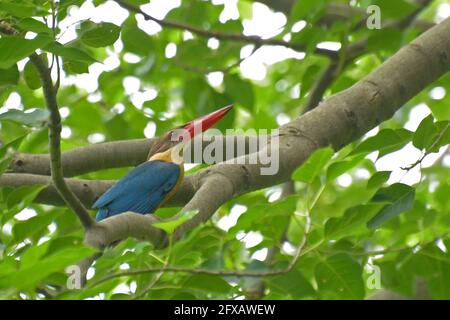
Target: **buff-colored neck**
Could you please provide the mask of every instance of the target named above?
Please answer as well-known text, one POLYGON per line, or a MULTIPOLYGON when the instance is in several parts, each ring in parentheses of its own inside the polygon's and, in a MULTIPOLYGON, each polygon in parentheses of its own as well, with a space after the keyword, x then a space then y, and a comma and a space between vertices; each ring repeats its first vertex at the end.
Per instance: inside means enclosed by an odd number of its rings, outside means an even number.
POLYGON ((157 153, 151 156, 148 161, 152 161, 157 160, 174 163, 177 164, 182 164, 183 162, 183 151, 182 153, 183 144, 181 143, 161 153, 157 153))

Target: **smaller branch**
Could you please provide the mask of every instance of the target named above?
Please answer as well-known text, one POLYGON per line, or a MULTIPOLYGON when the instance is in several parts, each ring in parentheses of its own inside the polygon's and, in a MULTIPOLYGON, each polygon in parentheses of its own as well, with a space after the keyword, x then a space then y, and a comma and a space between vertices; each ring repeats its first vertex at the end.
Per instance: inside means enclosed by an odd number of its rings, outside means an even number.
MULTIPOLYGON (((155 139, 134 139, 120 141, 108 142, 90 145, 67 151, 62 154, 62 166, 65 177, 72 177, 87 173, 106 169, 124 167, 135 166, 143 162, 147 159, 148 152, 152 144, 155 139)), ((30 154, 17 152, 13 154, 13 158, 8 171, 10 173, 26 173, 44 175, 50 175, 50 158, 48 154, 30 154)), ((215 142, 219 139, 224 141, 220 144, 224 147, 223 152, 227 159, 233 158, 243 155, 238 152, 236 145, 239 143, 245 143, 244 152, 249 149, 248 146, 252 138, 249 136, 244 137, 235 135, 218 136, 203 138, 202 145, 202 151, 207 146, 215 142), (228 148, 236 151, 232 154, 227 153, 228 148)), ((196 148, 192 146, 185 151, 185 163, 191 163, 194 158, 193 153, 196 148)))
POLYGON ((129 237, 133 237, 151 242, 156 248, 164 247, 168 241, 164 231, 153 226, 153 223, 160 222, 160 219, 155 215, 144 215, 131 212, 124 212, 124 213, 110 217, 97 223, 85 233, 85 243, 94 247, 102 249, 111 244, 117 241, 125 239, 129 237))
POLYGON ((431 153, 432 153, 431 150, 432 150, 436 147, 437 143, 441 140, 450 128, 450 124, 449 122, 446 126, 440 133, 433 142, 431 146, 429 147, 427 152, 426 152, 417 160, 412 164, 406 167, 401 167, 401 169, 406 171, 407 173, 418 165, 422 163, 425 158, 431 153))
POLYGON ((44 93, 45 100, 50 113, 50 118, 48 123, 49 133, 49 148, 51 164, 51 172, 52 180, 58 192, 67 204, 74 212, 78 217, 85 229, 91 228, 95 223, 84 206, 72 191, 70 190, 65 181, 62 169, 60 140, 61 126, 61 119, 58 108, 56 97, 56 89, 53 84, 49 70, 39 56, 35 53, 30 56, 30 60, 35 66, 40 77, 44 93))
MULTIPOLYGON (((305 51, 305 45, 298 43, 291 43, 283 40, 271 39, 264 39, 257 36, 246 36, 242 34, 236 33, 216 32, 202 29, 189 25, 183 23, 165 20, 156 18, 144 12, 138 7, 121 0, 113 0, 124 8, 132 12, 142 14, 144 19, 156 22, 162 26, 168 28, 188 31, 201 37, 211 38, 215 38, 223 40, 227 40, 246 43, 250 43, 261 46, 263 45, 282 46, 299 51, 305 51)), ((327 49, 316 48, 315 53, 331 57, 335 57, 338 52, 327 49)))

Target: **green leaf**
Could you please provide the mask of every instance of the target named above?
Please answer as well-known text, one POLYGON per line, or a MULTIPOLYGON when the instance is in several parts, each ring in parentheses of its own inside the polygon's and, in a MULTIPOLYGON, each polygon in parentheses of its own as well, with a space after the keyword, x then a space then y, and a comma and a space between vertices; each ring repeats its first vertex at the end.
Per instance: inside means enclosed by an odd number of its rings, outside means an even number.
POLYGON ((231 96, 234 101, 240 104, 249 109, 253 109, 254 105, 254 97, 253 88, 252 84, 248 81, 242 79, 236 75, 232 74, 230 75, 226 75, 224 80, 225 86, 225 93, 231 96))
POLYGON ((434 141, 437 134, 437 129, 434 123, 434 119, 431 114, 423 119, 414 134, 412 142, 415 147, 419 149, 425 149, 429 147, 434 141))
POLYGON ((88 54, 85 52, 77 48, 69 47, 63 45, 57 42, 53 42, 45 47, 44 49, 49 52, 53 53, 66 59, 89 64, 96 62, 96 60, 88 54))
POLYGON ((11 156, 8 156, 4 158, 0 158, 0 176, 8 169, 11 162, 12 158, 11 156))
POLYGON ((90 27, 87 31, 82 32, 81 39, 82 42, 87 45, 95 48, 108 46, 113 44, 118 38, 121 30, 117 25, 111 23, 103 22, 90 27))
POLYGON ((294 3, 291 13, 291 20, 294 22, 301 20, 306 20, 307 17, 309 17, 308 21, 314 20, 314 18, 318 16, 324 8, 327 2, 323 0, 299 0, 294 3))
POLYGON ((239 231, 245 231, 258 230, 263 232, 263 227, 266 226, 272 234, 276 228, 277 229, 283 225, 283 220, 287 225, 288 219, 295 211, 298 199, 298 195, 292 195, 271 203, 252 204, 246 212, 239 217, 235 225, 228 232, 229 235, 234 237, 239 231))
POLYGON ((429 152, 438 152, 441 147, 450 144, 450 121, 440 121, 436 123, 435 124, 437 130, 437 134, 435 138, 429 147, 429 152))
POLYGON ((64 70, 70 74, 79 74, 88 73, 89 71, 89 66, 87 63, 71 60, 65 60, 63 64, 63 66, 64 70))
POLYGON ((191 288, 201 290, 208 292, 223 293, 228 293, 232 288, 229 283, 219 276, 210 275, 202 274, 196 274, 187 278, 187 280, 183 283, 183 287, 187 288, 191 288))
POLYGON ((139 6, 144 4, 148 4, 148 0, 123 0, 124 3, 133 4, 131 5, 139 6))
POLYGON ((3 0, 0 4, 0 11, 3 11, 8 13, 14 16, 19 17, 27 18, 27 17, 39 15, 46 15, 47 13, 46 11, 39 7, 35 5, 23 3, 21 3, 17 1, 7 1, 3 0))
POLYGON ((363 299, 365 295, 364 283, 362 276, 362 267, 348 255, 342 254, 337 254, 322 260, 317 266, 315 270, 315 275, 319 294, 322 299, 363 299))
POLYGON ((19 129, 17 133, 16 131, 11 138, 6 143, 0 147, 0 158, 3 158, 7 153, 10 149, 17 150, 18 148, 21 144, 23 140, 29 133, 29 129, 25 129, 23 126, 11 121, 2 121, 1 126, 2 124, 2 129, 4 130, 9 127, 9 128, 14 127, 10 125, 12 124, 16 126, 20 128, 19 129))
POLYGON ((14 36, 4 37, 0 38, 0 68, 8 69, 12 66, 18 61, 34 53, 36 49, 44 47, 49 44, 52 40, 48 35, 40 34, 33 39, 25 39, 18 36, 14 36))
POLYGON ((1 68, 0 69, 0 88, 11 85, 16 85, 18 84, 20 75, 18 69, 17 64, 14 64, 10 67, 5 69, 1 68))
POLYGON ((7 207, 15 214, 31 204, 31 203, 35 198, 47 185, 32 185, 30 186, 23 186, 13 189, 9 194, 6 200, 7 207))
POLYGON ((412 208, 414 202, 415 194, 415 189, 407 185, 399 183, 396 183, 386 188, 382 188, 376 193, 372 199, 372 202, 387 202, 388 204, 381 209, 377 214, 377 215, 370 220, 367 225, 370 229, 374 229, 378 227, 385 222, 412 208))
POLYGON ((51 29, 47 27, 47 25, 42 22, 32 18, 26 17, 28 18, 21 19, 17 24, 20 29, 37 33, 44 33, 51 34, 52 30, 51 29))
POLYGON ((401 128, 402 129, 383 129, 376 135, 367 139, 359 144, 350 154, 351 155, 362 153, 368 153, 376 151, 379 151, 379 157, 399 149, 406 145, 411 140, 413 133, 405 129, 401 128))
POLYGON ((367 189, 374 189, 379 187, 390 179, 391 171, 379 171, 372 175, 372 177, 368 180, 367 185, 367 189))
POLYGON ((347 209, 343 216, 338 218, 331 218, 326 222, 325 227, 325 235, 327 239, 333 240, 337 240, 343 237, 348 236, 353 234, 357 231, 362 229, 367 231, 366 224, 371 217, 380 209, 381 204, 368 204, 366 205, 361 205, 357 206, 347 209))
POLYGON ((24 68, 24 79, 28 87, 33 90, 40 88, 42 86, 38 72, 36 68, 33 63, 29 60, 26 64, 24 68))
POLYGON ((19 110, 15 109, 11 109, 4 113, 0 114, 0 120, 11 120, 23 124, 30 126, 35 126, 42 125, 48 118, 50 114, 47 109, 35 109, 30 112, 26 112, 19 110))
POLYGON ((282 294, 283 296, 290 297, 293 299, 297 299, 314 298, 316 294, 314 289, 304 276, 299 270, 294 269, 286 274, 272 277, 268 277, 266 280, 267 285, 271 292, 282 294))
POLYGON ((380 0, 375 0, 368 3, 373 5, 377 5, 380 9, 381 12, 384 17, 394 18, 398 18, 407 16, 418 6, 405 0, 390 1, 380 0))
POLYGON ((134 17, 128 18, 123 27, 121 36, 124 46, 124 50, 133 53, 143 56, 147 56, 151 52, 154 50, 153 39, 147 34, 138 27, 134 18, 134 17))
POLYGON ((25 239, 43 231, 55 218, 55 214, 46 214, 42 215, 38 215, 31 218, 25 221, 17 222, 14 224, 12 232, 14 242, 17 243, 22 241, 25 239))
POLYGON ((308 183, 312 183, 317 176, 322 172, 331 159, 335 151, 330 147, 326 147, 315 151, 313 153, 300 167, 296 169, 292 175, 292 180, 308 183))
POLYGON ((402 31, 397 28, 383 28, 378 30, 376 29, 371 31, 370 35, 368 39, 368 46, 369 50, 374 51, 387 50, 392 52, 398 50, 402 44, 402 40, 403 36, 402 31))
POLYGON ((193 217, 198 211, 199 210, 193 210, 184 213, 179 217, 165 221, 162 222, 154 223, 153 226, 160 229, 165 231, 167 234, 172 235, 176 228, 185 222, 193 217))
POLYGON ((36 263, 30 265, 14 273, 8 277, 0 278, 0 286, 11 287, 15 287, 19 289, 29 289, 36 285, 41 281, 54 272, 63 271, 65 267, 74 264, 91 255, 97 251, 93 248, 87 247, 77 247, 73 248, 68 248, 57 252, 40 260, 36 263))
POLYGON ((242 1, 238 1, 237 5, 240 17, 242 18, 240 19, 246 19, 251 20, 253 15, 253 11, 252 2, 244 0, 240 0, 242 1))
POLYGON ((360 156, 350 157, 348 158, 343 160, 334 162, 328 167, 327 172, 327 180, 330 181, 335 179, 346 172, 350 171, 352 169, 356 166, 363 160, 365 156, 363 155, 358 155, 360 156))

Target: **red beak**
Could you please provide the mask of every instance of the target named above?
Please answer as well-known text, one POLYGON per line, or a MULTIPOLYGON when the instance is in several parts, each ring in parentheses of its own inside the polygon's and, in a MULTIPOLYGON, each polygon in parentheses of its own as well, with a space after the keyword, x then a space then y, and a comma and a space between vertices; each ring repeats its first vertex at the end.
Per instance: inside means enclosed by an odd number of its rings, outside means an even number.
POLYGON ((209 114, 205 115, 190 122, 182 127, 189 132, 190 138, 192 138, 197 135, 209 129, 225 116, 233 107, 233 105, 229 105, 213 112, 209 114))

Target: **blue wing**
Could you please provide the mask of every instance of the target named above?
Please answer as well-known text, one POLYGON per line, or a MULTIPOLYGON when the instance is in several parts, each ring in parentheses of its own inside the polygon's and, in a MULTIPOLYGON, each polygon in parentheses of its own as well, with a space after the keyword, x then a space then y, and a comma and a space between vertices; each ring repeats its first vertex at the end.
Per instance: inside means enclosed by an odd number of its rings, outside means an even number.
POLYGON ((129 173, 113 186, 109 189, 94 203, 93 208, 98 208, 96 220, 99 221, 110 216, 118 214, 126 211, 130 211, 142 214, 150 213, 158 207, 164 199, 167 194, 171 191, 176 184, 180 176, 180 168, 176 164, 163 161, 150 161, 142 164, 133 169, 129 173))

